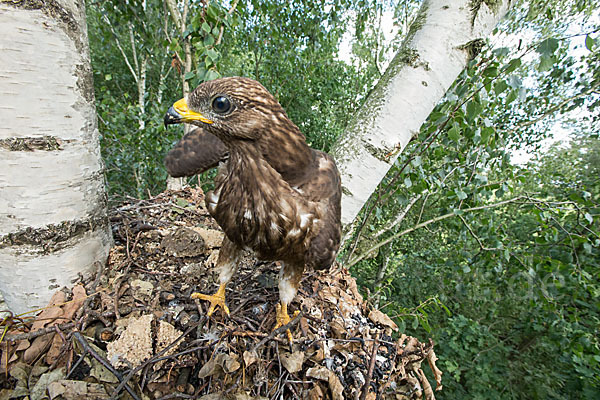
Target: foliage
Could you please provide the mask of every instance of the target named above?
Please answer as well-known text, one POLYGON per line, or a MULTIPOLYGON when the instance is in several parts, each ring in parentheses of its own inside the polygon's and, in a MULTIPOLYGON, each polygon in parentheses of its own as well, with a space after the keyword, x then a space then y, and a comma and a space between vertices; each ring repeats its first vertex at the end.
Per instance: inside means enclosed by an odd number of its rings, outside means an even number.
POLYGON ((439 356, 450 378, 445 381, 443 398, 597 398, 600 391, 600 344, 596 332, 600 317, 600 282, 599 189, 597 117, 598 96, 597 27, 586 18, 595 5, 569 1, 559 7, 565 14, 560 20, 581 21, 580 29, 572 33, 572 24, 548 22, 548 14, 558 18, 551 7, 541 7, 543 14, 536 14, 525 3, 519 4, 504 28, 519 32, 530 41, 505 38, 508 44, 485 50, 473 60, 422 127, 420 135, 411 142, 362 214, 353 252, 349 250, 344 256, 361 283, 375 292, 375 297, 388 313, 401 319, 401 326, 422 330, 440 344, 439 356), (547 150, 544 140, 560 129, 573 132, 574 137, 568 146, 556 145, 547 150), (525 146, 538 155, 524 168, 511 162, 511 151, 525 146))

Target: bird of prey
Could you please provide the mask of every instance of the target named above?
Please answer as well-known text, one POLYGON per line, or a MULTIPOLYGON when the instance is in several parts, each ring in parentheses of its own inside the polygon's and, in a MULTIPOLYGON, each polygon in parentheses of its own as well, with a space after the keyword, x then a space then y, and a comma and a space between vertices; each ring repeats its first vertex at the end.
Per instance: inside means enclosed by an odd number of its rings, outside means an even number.
MULTIPOLYGON (((214 190, 206 195, 206 207, 225 233, 216 266, 219 276, 220 287, 214 295, 195 293, 192 297, 210 301, 209 317, 218 304, 229 315, 225 300, 225 288, 235 272, 243 250, 252 250, 259 260, 282 262, 278 285, 280 298, 275 329, 289 323, 288 306, 295 296, 305 267, 320 269, 328 268, 334 260, 340 243, 341 233, 341 185, 339 173, 332 157, 323 152, 310 148, 298 127, 292 122, 276 99, 258 82, 249 78, 229 77, 206 82, 197 87, 189 96, 174 103, 165 116, 165 124, 188 123, 199 127, 186 135, 167 156, 165 161, 170 174, 174 176, 192 175, 219 164, 214 190)), ((289 329, 286 333, 291 344, 292 338, 289 329)))

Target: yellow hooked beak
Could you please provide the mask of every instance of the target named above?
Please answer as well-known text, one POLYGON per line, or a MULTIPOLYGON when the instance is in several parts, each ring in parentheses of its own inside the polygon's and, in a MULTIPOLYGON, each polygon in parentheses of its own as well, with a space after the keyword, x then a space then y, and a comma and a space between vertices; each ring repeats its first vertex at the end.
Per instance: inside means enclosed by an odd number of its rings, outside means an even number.
POLYGON ((195 121, 200 121, 207 124, 212 124, 213 121, 205 117, 201 114, 197 112, 190 110, 184 97, 178 101, 174 103, 172 107, 170 107, 164 118, 165 127, 170 124, 185 123, 189 123, 195 121))

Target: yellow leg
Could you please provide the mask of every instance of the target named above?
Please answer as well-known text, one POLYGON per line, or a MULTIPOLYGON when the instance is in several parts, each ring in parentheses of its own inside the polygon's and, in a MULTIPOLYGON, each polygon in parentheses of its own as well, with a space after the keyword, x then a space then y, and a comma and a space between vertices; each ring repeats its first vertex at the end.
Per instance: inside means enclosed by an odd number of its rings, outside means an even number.
MULTIPOLYGON (((287 304, 282 302, 277 305, 276 326, 275 324, 274 330, 275 330, 289 323, 291 319, 290 318, 287 311, 287 304)), ((288 328, 286 332, 289 342, 291 346, 293 342, 293 337, 290 330, 288 328)), ((294 317, 298 315, 299 311, 294 312, 294 317)))
POLYGON ((207 314, 210 317, 213 313, 217 305, 221 306, 221 307, 225 312, 228 316, 230 314, 229 310, 225 302, 225 290, 226 284, 221 284, 217 292, 213 295, 208 295, 200 293, 193 293, 190 298, 197 299, 208 300, 211 304, 207 314))

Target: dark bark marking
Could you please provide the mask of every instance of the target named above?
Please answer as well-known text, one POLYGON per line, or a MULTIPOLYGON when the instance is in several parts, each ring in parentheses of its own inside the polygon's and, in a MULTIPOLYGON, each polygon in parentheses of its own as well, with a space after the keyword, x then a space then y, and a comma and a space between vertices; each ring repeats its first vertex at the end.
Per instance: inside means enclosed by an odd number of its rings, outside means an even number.
POLYGON ((64 221, 58 224, 51 224, 38 228, 28 227, 20 231, 9 233, 0 237, 0 249, 8 247, 27 245, 37 247, 42 254, 49 254, 60 250, 68 246, 72 239, 82 236, 87 232, 91 232, 97 229, 101 229, 108 224, 108 219, 106 215, 96 216, 81 220, 69 221, 64 221))
POLYGON ((61 146, 63 143, 68 142, 52 136, 43 136, 41 137, 15 137, 4 139, 0 139, 0 148, 2 148, 11 151, 23 151, 30 152, 38 150, 43 151, 49 151, 64 150, 61 146))

